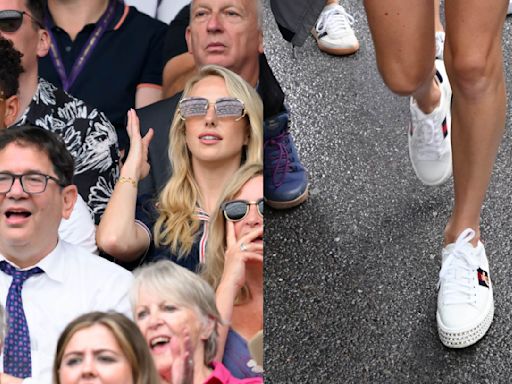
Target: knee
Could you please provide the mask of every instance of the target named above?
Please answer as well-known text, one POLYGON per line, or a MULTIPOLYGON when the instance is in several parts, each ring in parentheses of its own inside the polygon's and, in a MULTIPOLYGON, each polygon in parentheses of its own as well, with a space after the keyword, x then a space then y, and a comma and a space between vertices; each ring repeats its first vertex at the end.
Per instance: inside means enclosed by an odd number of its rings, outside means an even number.
POLYGON ((486 54, 477 53, 455 57, 447 62, 447 69, 452 87, 465 97, 472 98, 477 98, 484 93, 489 87, 493 86, 492 80, 495 74, 497 74, 494 61, 489 60, 486 54))
POLYGON ((432 81, 432 74, 433 62, 431 67, 423 65, 422 66, 414 65, 409 65, 403 62, 396 62, 385 67, 379 66, 380 72, 385 84, 392 92, 401 96, 408 96, 414 93, 427 81, 432 81))

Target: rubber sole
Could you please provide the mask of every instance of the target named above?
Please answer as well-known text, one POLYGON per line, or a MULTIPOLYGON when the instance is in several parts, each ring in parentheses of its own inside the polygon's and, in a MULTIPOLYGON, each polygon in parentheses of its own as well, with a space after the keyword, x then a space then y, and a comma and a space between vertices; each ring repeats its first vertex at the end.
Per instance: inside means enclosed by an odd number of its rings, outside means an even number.
POLYGON ((471 326, 465 329, 455 331, 444 327, 440 320, 439 315, 436 314, 439 336, 443 345, 450 348, 465 348, 474 344, 484 337, 491 325, 494 314, 494 303, 492 299, 491 304, 485 313, 475 326, 471 326))
POLYGON ((289 201, 278 201, 266 200, 265 203, 272 208, 279 210, 289 209, 297 206, 301 204, 306 201, 309 195, 308 189, 308 185, 305 190, 300 196, 293 200, 289 201))

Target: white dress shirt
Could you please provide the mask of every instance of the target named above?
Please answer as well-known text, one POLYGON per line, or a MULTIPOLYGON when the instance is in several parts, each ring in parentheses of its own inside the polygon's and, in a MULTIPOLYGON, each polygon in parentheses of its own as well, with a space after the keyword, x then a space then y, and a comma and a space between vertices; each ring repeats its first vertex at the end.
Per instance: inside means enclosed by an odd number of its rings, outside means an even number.
MULTIPOLYGON (((132 274, 119 266, 88 252, 82 248, 59 240, 55 249, 35 265, 42 269, 45 273, 32 276, 26 280, 22 289, 23 306, 30 334, 31 344, 32 377, 24 380, 24 384, 52 384, 52 367, 58 338, 67 324, 81 314, 92 311, 103 311, 114 310, 132 317, 128 296, 128 292, 133 280, 132 274)), ((0 270, 0 302, 5 304, 12 277, 0 270)), ((0 364, 3 365, 3 355, 0 355, 0 364)), ((5 260, 4 256, 0 254, 0 260, 5 260)))
POLYGON ((90 211, 82 197, 79 194, 69 219, 62 219, 58 229, 59 237, 66 242, 84 247, 88 251, 92 253, 98 254, 98 250, 95 238, 96 228, 90 211))

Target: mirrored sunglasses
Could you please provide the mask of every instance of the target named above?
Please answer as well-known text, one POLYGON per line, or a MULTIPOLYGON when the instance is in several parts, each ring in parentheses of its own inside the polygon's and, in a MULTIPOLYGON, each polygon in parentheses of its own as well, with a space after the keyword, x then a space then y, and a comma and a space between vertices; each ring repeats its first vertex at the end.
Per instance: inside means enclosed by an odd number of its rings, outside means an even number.
POLYGON ((224 213, 224 217, 228 220, 234 222, 240 221, 246 217, 249 211, 251 205, 257 205, 258 211, 261 217, 263 217, 264 205, 264 197, 256 201, 238 200, 234 200, 225 202, 221 205, 221 209, 224 213))
POLYGON ((243 101, 236 98, 226 97, 217 99, 214 103, 210 103, 208 99, 200 97, 188 97, 182 99, 179 103, 179 116, 184 120, 194 117, 201 117, 206 116, 210 104, 213 104, 216 114, 218 118, 236 118, 237 121, 246 115, 245 107, 243 101))
POLYGON ((42 28, 44 28, 41 22, 36 19, 31 15, 25 11, 11 10, 2 10, 0 13, 0 31, 6 33, 11 33, 15 32, 19 29, 22 24, 23 20, 23 16, 26 15, 42 28))

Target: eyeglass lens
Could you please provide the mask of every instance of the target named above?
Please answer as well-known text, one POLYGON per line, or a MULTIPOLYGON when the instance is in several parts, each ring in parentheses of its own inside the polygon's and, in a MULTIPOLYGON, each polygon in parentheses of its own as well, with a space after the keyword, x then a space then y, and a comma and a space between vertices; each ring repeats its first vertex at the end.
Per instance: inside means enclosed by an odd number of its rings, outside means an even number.
POLYGON ((11 33, 17 31, 20 27, 22 23, 23 19, 23 13, 19 11, 11 10, 0 11, 0 31, 7 33, 11 33))
POLYGON ((20 180, 24 193, 35 194, 44 192, 46 188, 48 179, 45 175, 37 174, 33 174, 15 175, 7 173, 0 173, 0 193, 8 193, 11 189, 14 183, 15 179, 20 179, 20 180))
MULTIPOLYGON (((182 100, 180 104, 180 113, 185 118, 204 116, 206 115, 210 102, 204 98, 188 98, 182 100)), ((214 104, 217 117, 238 117, 242 116, 244 110, 244 106, 242 102, 235 98, 219 98, 214 104)))
MULTIPOLYGON (((247 215, 249 208, 251 204, 245 201, 234 201, 226 204, 224 210, 228 219, 234 221, 238 221, 242 219, 247 215)), ((262 198, 256 202, 259 214, 263 217, 264 206, 264 202, 262 198)))

